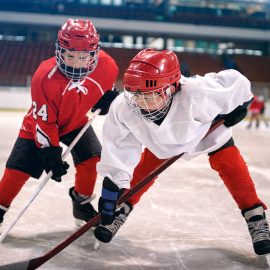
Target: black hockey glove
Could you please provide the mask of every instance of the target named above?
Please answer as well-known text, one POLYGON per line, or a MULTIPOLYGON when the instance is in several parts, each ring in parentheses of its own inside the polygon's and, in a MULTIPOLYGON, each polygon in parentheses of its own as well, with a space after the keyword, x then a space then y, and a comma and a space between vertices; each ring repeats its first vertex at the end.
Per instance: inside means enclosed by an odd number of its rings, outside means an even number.
POLYGON ((67 162, 62 160, 62 148, 60 147, 44 147, 46 148, 42 148, 39 150, 41 161, 42 159, 43 166, 47 174, 51 170, 53 174, 51 178, 52 179, 58 182, 61 182, 61 176, 67 174, 67 170, 69 166, 67 162))
POLYGON ((117 185, 112 182, 108 177, 105 177, 103 181, 102 194, 100 198, 99 199, 98 205, 99 211, 101 214, 102 225, 107 225, 111 224, 114 220, 116 212, 116 204, 118 199, 123 193, 124 189, 119 189, 117 185))
POLYGON ((118 91, 114 91, 110 90, 106 92, 93 107, 92 110, 93 112, 98 109, 101 109, 100 115, 106 115, 108 113, 110 106, 113 101, 119 94, 119 92, 118 91))
POLYGON ((235 125, 245 118, 247 114, 248 110, 247 108, 250 103, 251 103, 253 99, 249 100, 251 101, 246 102, 242 105, 238 106, 238 107, 228 114, 222 115, 222 117, 224 120, 224 124, 226 127, 230 127, 235 125))

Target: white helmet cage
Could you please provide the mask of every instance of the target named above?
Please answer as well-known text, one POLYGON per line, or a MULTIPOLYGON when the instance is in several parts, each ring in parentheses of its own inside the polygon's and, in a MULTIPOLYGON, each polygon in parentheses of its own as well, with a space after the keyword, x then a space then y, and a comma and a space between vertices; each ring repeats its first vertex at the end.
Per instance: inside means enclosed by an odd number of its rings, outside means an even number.
POLYGON ((89 51, 82 51, 70 50, 65 48, 61 46, 56 41, 56 59, 57 65, 58 67, 65 76, 69 79, 76 80, 80 80, 84 78, 88 75, 92 73, 95 69, 98 61, 99 47, 95 50, 89 51), (71 66, 67 64, 67 61, 64 55, 64 53, 68 53, 69 51, 74 53, 73 54, 74 58, 76 62, 76 66, 71 66), (85 57, 87 60, 85 63, 85 57), (86 52, 88 54, 86 57, 86 52))
POLYGON ((175 85, 166 84, 160 88, 145 92, 146 91, 139 91, 135 92, 130 90, 126 88, 124 90, 124 94, 126 101, 131 108, 137 115, 153 121, 159 120, 166 115, 170 107, 171 102, 175 91, 175 85))

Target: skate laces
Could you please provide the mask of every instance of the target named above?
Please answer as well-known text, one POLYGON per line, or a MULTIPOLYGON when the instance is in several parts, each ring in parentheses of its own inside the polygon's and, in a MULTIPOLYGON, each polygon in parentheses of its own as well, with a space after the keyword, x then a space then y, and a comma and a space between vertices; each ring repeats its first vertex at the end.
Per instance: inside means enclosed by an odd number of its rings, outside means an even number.
POLYGON ((76 201, 80 203, 82 205, 89 203, 91 203, 96 197, 96 195, 95 194, 91 196, 85 195, 79 193, 74 190, 72 192, 74 197, 76 201))
POLYGON ((112 232, 112 234, 115 234, 125 222, 127 218, 124 214, 120 214, 122 215, 117 216, 113 222, 112 224, 106 226, 106 228, 112 232))
POLYGON ((122 207, 118 208, 120 209, 116 211, 116 216, 112 224, 108 225, 102 225, 102 226, 107 228, 108 230, 112 232, 113 236, 116 233, 125 222, 126 221, 128 216, 132 209, 132 208, 127 205, 128 204, 123 204, 122 207))
POLYGON ((248 226, 253 243, 254 243, 265 240, 270 240, 269 233, 269 228, 267 220, 264 217, 263 219, 256 221, 248 221, 248 226))
POLYGON ((96 195, 95 194, 91 196, 87 196, 79 194, 79 195, 82 199, 82 202, 79 204, 84 204, 91 203, 96 197, 96 195))

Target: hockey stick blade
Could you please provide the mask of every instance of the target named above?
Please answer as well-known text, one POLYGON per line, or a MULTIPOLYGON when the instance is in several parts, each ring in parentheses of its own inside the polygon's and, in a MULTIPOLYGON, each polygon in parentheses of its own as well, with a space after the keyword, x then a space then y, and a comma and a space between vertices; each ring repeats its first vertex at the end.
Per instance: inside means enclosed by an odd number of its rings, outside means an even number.
POLYGON ((24 261, 20 262, 11 264, 7 264, 7 265, 0 266, 0 270, 24 270, 28 269, 27 266, 28 268, 29 261, 24 261))
MULTIPOLYGON (((84 225, 78 230, 57 246, 48 252, 44 255, 39 257, 18 263, 15 263, 2 266, 2 269, 0 266, 0 270, 32 270, 36 269, 43 264, 56 255, 73 242, 81 236, 91 228, 98 224, 101 220, 101 216, 100 213, 93 218, 84 225), (11 268, 16 266, 16 267, 20 266, 22 268, 11 268)), ((139 182, 133 187, 123 194, 117 203, 119 205, 125 202, 132 196, 148 183, 155 177, 157 176, 172 164, 185 153, 182 153, 169 159, 165 159, 163 163, 161 164, 148 175, 139 182)), ((224 120, 219 120, 212 124, 209 130, 204 137, 205 138, 211 133, 218 127, 224 123, 224 120)))
POLYGON ((91 228, 99 223, 101 219, 101 215, 99 214, 98 214, 87 223, 69 237, 44 255, 32 259, 19 262, 15 263, 8 264, 1 266, 0 265, 0 270, 35 270, 60 252, 70 244, 80 237, 81 236, 91 228))

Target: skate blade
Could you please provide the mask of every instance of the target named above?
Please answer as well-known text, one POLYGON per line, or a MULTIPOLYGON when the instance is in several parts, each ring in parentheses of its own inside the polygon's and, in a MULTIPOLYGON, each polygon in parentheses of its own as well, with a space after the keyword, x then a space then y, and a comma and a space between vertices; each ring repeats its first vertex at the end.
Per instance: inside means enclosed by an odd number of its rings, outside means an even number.
MULTIPOLYGON (((95 227, 91 228, 78 239, 78 241, 81 245, 86 246, 92 246, 94 250, 98 250, 100 246, 100 242, 95 238, 94 233, 95 227)), ((78 219, 75 219, 75 226, 79 229, 81 227, 86 224, 86 222, 78 219)))
POLYGON ((261 256, 264 257, 265 257, 267 267, 270 268, 270 254, 266 255, 261 256))
POLYGON ((87 232, 82 236, 78 239, 78 241, 81 245, 86 247, 87 246, 94 250, 98 250, 100 246, 100 243, 99 242, 95 237, 93 233, 88 231, 89 232, 87 232))
POLYGON ((79 228, 86 224, 86 222, 82 220, 78 219, 75 219, 75 225, 78 229, 79 228))
POLYGON ((98 250, 100 247, 100 243, 95 237, 95 241, 93 249, 94 247, 94 250, 98 250))

